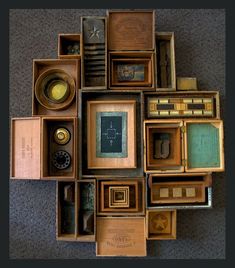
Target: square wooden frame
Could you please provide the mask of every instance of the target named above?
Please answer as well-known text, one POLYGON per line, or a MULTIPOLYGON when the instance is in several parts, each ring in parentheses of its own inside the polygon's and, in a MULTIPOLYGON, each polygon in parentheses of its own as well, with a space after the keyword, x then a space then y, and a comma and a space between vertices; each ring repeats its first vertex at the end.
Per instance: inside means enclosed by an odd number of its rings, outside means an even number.
POLYGON ((107 101, 87 101, 87 145, 88 167, 90 169, 109 169, 136 168, 136 100, 111 100, 107 101), (97 143, 96 138, 96 112, 121 112, 127 112, 127 144, 126 142, 127 150, 127 157, 114 157, 110 158, 106 157, 96 157, 96 147, 97 143))
POLYGON ((129 207, 129 186, 112 186, 110 187, 109 188, 109 207, 129 207), (123 193, 123 198, 122 200, 116 199, 116 193, 119 192, 123 193))
POLYGON ((58 36, 58 58, 65 59, 72 59, 81 58, 81 49, 82 49, 81 44, 81 34, 77 34, 63 33, 59 33, 58 36), (64 53, 64 43, 67 42, 78 42, 80 45, 80 53, 78 54, 71 55, 67 54, 64 53))

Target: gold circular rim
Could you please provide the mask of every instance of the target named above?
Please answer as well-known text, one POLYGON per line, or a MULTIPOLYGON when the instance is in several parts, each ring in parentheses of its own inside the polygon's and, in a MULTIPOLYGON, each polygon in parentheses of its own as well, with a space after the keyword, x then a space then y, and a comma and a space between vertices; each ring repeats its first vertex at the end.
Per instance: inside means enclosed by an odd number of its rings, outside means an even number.
POLYGON ((35 86, 35 95, 37 99, 37 100, 41 105, 47 109, 52 110, 59 110, 64 109, 70 105, 74 98, 75 94, 75 82, 73 78, 67 73, 64 71, 60 69, 50 69, 40 74, 36 81, 35 86), (49 100, 45 95, 45 87, 48 82, 48 78, 50 80, 51 77, 54 77, 54 80, 61 80, 67 83, 69 90, 69 94, 67 98, 62 102, 56 103, 49 100))

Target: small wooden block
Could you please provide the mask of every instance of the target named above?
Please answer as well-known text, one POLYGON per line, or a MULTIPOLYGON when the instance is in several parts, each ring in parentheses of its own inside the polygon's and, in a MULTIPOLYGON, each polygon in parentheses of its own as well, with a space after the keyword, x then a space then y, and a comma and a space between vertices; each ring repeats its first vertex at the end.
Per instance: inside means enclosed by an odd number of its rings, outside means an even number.
POLYGON ((169 197, 169 189, 167 188, 160 188, 160 198, 169 197))
POLYGON ((189 197, 195 197, 196 196, 196 192, 195 188, 186 188, 186 196, 189 197))
POLYGON ((177 90, 197 90, 197 79, 193 77, 177 77, 177 90))
POLYGON ((182 188, 173 188, 173 197, 182 197, 182 188))

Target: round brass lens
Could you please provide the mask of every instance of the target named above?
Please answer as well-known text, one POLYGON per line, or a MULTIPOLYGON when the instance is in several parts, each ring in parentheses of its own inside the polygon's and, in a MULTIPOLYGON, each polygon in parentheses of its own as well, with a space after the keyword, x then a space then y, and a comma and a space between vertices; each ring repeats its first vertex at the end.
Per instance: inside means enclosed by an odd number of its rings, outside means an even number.
POLYGON ((54 82, 50 84, 48 91, 48 96, 51 100, 58 101, 64 100, 66 97, 68 89, 67 83, 63 81, 54 81, 54 82))
POLYGON ((54 138, 56 142, 56 143, 64 145, 65 144, 70 140, 70 134, 68 130, 64 128, 59 128, 55 131, 54 136, 54 138))

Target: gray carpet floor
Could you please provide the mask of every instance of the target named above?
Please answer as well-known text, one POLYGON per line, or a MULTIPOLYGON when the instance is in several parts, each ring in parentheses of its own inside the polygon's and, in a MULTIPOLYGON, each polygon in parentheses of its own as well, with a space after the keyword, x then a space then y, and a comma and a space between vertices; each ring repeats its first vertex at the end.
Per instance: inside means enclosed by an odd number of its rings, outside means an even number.
MULTIPOLYGON (((31 116, 32 64, 32 58, 57 58, 57 33, 71 33, 80 32, 80 15, 105 15, 106 10, 70 9, 61 10, 59 9, 23 10, 10 10, 10 92, 10 117, 16 117, 31 116)), ((225 115, 224 109, 225 103, 225 10, 196 9, 192 10, 184 9, 158 9, 156 13, 156 31, 175 31, 176 72, 178 76, 196 76, 200 90, 219 90, 221 95, 221 107, 222 119, 225 115)), ((22 181, 10 181, 10 212, 9 216, 10 226, 10 258, 41 258, 46 259, 69 258, 95 258, 95 243, 56 242, 56 183, 52 181, 22 181)), ((158 241, 148 242, 148 258, 167 259, 225 259, 225 173, 213 173, 213 210, 178 210, 177 227, 177 241, 158 241)))

